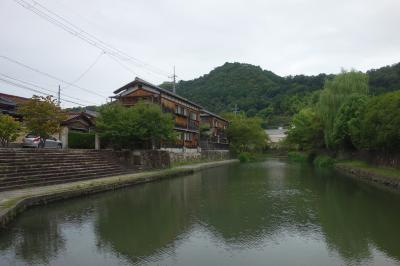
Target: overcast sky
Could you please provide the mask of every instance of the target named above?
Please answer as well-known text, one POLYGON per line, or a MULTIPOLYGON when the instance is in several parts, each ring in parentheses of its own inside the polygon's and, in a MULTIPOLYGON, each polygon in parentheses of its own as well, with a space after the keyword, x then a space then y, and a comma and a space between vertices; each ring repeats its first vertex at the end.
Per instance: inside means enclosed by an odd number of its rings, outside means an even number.
MULTIPOLYGON (((185 80, 196 78, 227 62, 240 62, 258 65, 281 75, 336 73, 342 68, 354 68, 363 71, 400 62, 400 0, 200 0, 140 0, 34 0, 39 4, 101 40, 139 60, 119 61, 97 48, 66 32, 18 4, 16 0, 0 0, 0 56, 6 56, 74 84, 90 65, 94 66, 75 85, 111 97, 113 91, 133 79, 137 75, 151 82, 158 84, 165 80, 175 64, 178 77, 185 80)), ((55 92, 60 82, 29 70, 0 58, 0 74, 36 84, 55 92)), ((62 97, 81 104, 104 103, 106 98, 61 83, 62 97)), ((0 92, 30 97, 33 92, 0 82, 0 92)), ((74 105, 63 101, 63 107, 74 105)), ((32 4, 32 0, 22 0, 32 4)))

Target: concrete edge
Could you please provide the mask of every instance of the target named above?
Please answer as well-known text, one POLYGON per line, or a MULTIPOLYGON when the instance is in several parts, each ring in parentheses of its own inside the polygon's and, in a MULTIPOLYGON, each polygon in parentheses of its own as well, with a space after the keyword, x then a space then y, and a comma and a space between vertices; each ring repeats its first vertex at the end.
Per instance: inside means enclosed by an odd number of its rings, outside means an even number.
POLYGON ((238 162, 238 160, 226 160, 214 162, 203 163, 187 166, 178 167, 169 169, 116 176, 112 176, 104 178, 88 180, 91 183, 72 182, 70 187, 66 189, 55 189, 49 193, 41 193, 12 198, 7 200, 7 206, 0 210, 0 229, 7 229, 6 225, 15 219, 17 215, 32 206, 39 205, 43 205, 51 202, 88 195, 117 189, 130 186, 152 182, 159 180, 189 175, 202 170, 238 162))

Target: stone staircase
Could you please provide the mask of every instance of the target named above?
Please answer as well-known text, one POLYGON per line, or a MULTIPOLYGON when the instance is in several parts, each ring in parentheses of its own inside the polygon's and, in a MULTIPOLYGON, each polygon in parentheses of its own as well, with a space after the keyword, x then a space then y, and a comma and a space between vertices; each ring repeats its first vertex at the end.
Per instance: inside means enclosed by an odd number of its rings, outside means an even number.
POLYGON ((84 150, 72 150, 68 151, 44 149, 0 149, 0 191, 17 189, 34 186, 42 186, 76 181, 129 173, 129 171, 118 162, 111 154, 106 151, 84 150))

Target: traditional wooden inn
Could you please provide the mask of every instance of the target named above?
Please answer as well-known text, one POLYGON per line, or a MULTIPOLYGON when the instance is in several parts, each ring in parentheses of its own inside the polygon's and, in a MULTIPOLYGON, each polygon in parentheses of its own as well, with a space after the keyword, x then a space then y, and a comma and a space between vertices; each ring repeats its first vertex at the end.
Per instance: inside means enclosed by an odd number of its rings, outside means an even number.
POLYGON ((229 124, 229 121, 220 116, 208 111, 203 109, 200 114, 201 120, 201 125, 207 125, 209 129, 204 135, 201 140, 201 147, 205 149, 228 149, 228 143, 229 145, 228 139, 226 134, 226 130, 229 124))
POLYGON ((114 91, 116 96, 111 97, 120 101, 122 105, 129 107, 134 105, 139 101, 143 100, 152 102, 161 106, 163 111, 173 115, 175 123, 175 130, 179 133, 180 139, 175 144, 168 144, 168 148, 176 148, 180 147, 191 148, 195 148, 199 147, 199 130, 201 106, 178 95, 139 78, 135 78, 135 80, 114 91))

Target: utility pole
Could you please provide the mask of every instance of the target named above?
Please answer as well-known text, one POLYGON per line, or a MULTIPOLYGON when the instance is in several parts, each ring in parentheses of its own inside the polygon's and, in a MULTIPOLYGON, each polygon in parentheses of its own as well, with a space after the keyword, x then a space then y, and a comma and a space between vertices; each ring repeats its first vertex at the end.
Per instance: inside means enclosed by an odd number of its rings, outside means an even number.
POLYGON ((175 73, 175 65, 173 68, 173 74, 170 78, 174 79, 173 80, 173 92, 175 95, 176 91, 176 77, 177 77, 175 73))
POLYGON ((237 105, 236 103, 233 111, 233 112, 236 118, 236 116, 239 110, 238 109, 237 105))
POLYGON ((61 88, 59 84, 58 89, 58 97, 57 98, 58 106, 60 106, 61 102, 61 88))

